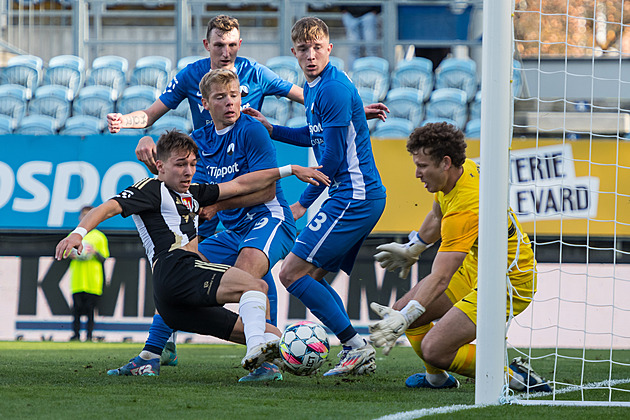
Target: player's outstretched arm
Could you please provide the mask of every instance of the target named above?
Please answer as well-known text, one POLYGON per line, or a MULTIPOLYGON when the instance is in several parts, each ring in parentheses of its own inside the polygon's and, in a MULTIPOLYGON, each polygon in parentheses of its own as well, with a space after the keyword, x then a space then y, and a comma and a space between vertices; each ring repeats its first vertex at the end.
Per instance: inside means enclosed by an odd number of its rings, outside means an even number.
POLYGON ((145 110, 140 110, 132 112, 128 114, 112 113, 107 115, 108 128, 111 133, 118 133, 123 128, 131 128, 138 129, 145 128, 150 126, 167 112, 170 110, 159 98, 150 107, 145 110))
POLYGON ((122 208, 117 201, 111 199, 91 210, 84 216, 76 229, 68 236, 60 241, 56 247, 55 258, 59 260, 67 258, 73 249, 77 249, 79 256, 83 250, 82 239, 89 231, 95 228, 102 222, 112 217, 122 213, 122 208))
POLYGON ((218 184, 219 188, 219 200, 222 200, 237 196, 249 194, 265 188, 280 178, 292 175, 305 182, 315 185, 323 184, 328 186, 330 183, 329 177, 319 171, 320 166, 316 167, 304 167, 297 165, 287 165, 280 168, 273 168, 249 173, 238 177, 228 182, 218 184))
POLYGON ((199 216, 206 220, 210 220, 217 212, 229 209, 242 208, 253 206, 264 203, 273 199, 276 195, 276 186, 272 183, 267 187, 250 194, 241 196, 237 196, 227 199, 219 201, 212 205, 204 207, 200 210, 199 216))

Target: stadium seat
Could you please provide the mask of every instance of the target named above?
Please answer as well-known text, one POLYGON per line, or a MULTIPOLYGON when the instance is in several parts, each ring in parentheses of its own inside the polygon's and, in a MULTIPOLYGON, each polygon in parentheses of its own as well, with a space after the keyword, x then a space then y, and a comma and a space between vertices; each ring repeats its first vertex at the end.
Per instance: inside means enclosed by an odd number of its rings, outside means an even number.
POLYGON ((12 134, 15 129, 16 125, 16 120, 7 115, 1 114, 0 115, 0 135, 12 134))
POLYGON ((431 95, 430 99, 426 106, 426 119, 439 119, 446 118, 455 121, 457 127, 463 129, 467 120, 467 97, 465 92, 459 89, 451 88, 436 89, 431 95))
POLYGON ((77 115, 67 119, 64 127, 60 130, 60 134, 65 135, 73 135, 84 136, 101 134, 105 128, 105 120, 87 115, 77 115))
POLYGON ((48 68, 45 73, 44 78, 44 84, 49 85, 58 85, 68 87, 72 93, 73 100, 84 83, 85 69, 85 61, 80 57, 72 55, 61 55, 51 58, 49 61, 48 68))
POLYGON ((80 90, 78 96, 73 103, 73 115, 89 115, 101 119, 105 119, 108 113, 113 113, 115 110, 115 100, 116 94, 112 88, 107 86, 86 86, 80 90))
POLYGON ((376 92, 370 88, 368 87, 359 87, 361 88, 357 88, 359 95, 361 98, 364 106, 371 104, 376 102, 376 92))
POLYGON ((284 97, 268 96, 264 99, 261 111, 266 117, 270 117, 278 121, 280 125, 284 125, 289 117, 289 113, 291 105, 290 100, 284 97))
POLYGON ((423 96, 423 100, 427 101, 433 89, 434 83, 433 67, 432 62, 428 59, 420 57, 415 57, 410 60, 399 61, 392 75, 392 79, 391 88, 397 88, 404 87, 417 89, 421 91, 423 96))
POLYGON ((124 114, 139 110, 144 110, 154 103, 159 97, 159 91, 155 88, 147 86, 131 86, 125 89, 117 104, 117 112, 124 114))
POLYGON ((283 79, 299 86, 303 85, 303 73, 296 58, 292 56, 279 56, 270 58, 265 65, 283 79))
POLYGON ((141 85, 153 87, 161 91, 165 88, 169 80, 172 69, 172 64, 170 58, 159 56, 146 56, 137 60, 135 67, 132 72, 130 80, 130 85, 141 85))
POLYGON ((477 90, 477 82, 476 63, 471 59, 463 59, 449 58, 443 60, 437 68, 436 72, 435 89, 450 88, 462 89, 467 95, 467 101, 471 101, 477 90))
POLYGON ((70 115, 71 111, 71 104, 72 92, 68 87, 57 85, 42 85, 35 92, 34 97, 30 102, 28 106, 28 115, 45 115, 53 117, 57 122, 58 127, 63 126, 66 120, 70 115))
POLYGON ((6 115, 18 121, 22 119, 26 113, 27 105, 31 92, 30 90, 21 85, 11 84, 0 85, 0 114, 6 115))
POLYGON ((154 135, 160 135, 166 132, 166 131, 176 129, 182 132, 189 134, 193 129, 192 123, 189 119, 177 116, 166 115, 156 121, 152 126, 147 129, 147 134, 154 135))
POLYGON ((389 88, 389 64, 387 60, 379 57, 362 57, 354 61, 352 68, 351 77, 353 84, 359 89, 364 88, 368 88, 374 91, 374 95, 375 101, 380 101, 384 99, 389 88))
POLYGON ((389 117, 383 122, 378 122, 371 136, 371 137, 384 138, 407 138, 416 126, 409 121, 409 120, 401 118, 389 117))
POLYGON ((4 70, 3 75, 4 83, 21 85, 33 91, 38 87, 42 79, 43 67, 43 60, 39 57, 31 55, 21 55, 10 58, 7 65, 7 66, 4 70))
POLYGON ((178 60, 177 65, 177 71, 180 71, 186 67, 187 65, 197 61, 201 59, 207 58, 208 57, 195 55, 196 56, 190 56, 184 57, 178 60))
POLYGON ((338 69, 342 71, 345 71, 345 64, 344 60, 338 57, 334 56, 329 56, 329 60, 331 64, 332 65, 338 69))
POLYGON ((126 76, 128 68, 128 62, 125 58, 117 56, 103 56, 95 59, 92 64, 86 84, 88 86, 98 85, 101 86, 108 86, 112 88, 116 94, 116 98, 119 98, 126 85, 126 76))
POLYGON ((408 120, 416 127, 422 120, 424 110, 422 92, 413 88, 400 87, 389 91, 384 104, 390 109, 390 113, 387 118, 403 118, 408 120))
POLYGON ((13 134, 36 135, 52 135, 56 134, 58 126, 55 118, 45 115, 29 115, 22 119, 13 134))
POLYGON ((192 119, 191 111, 190 110, 189 103, 187 98, 185 98, 178 106, 176 109, 172 110, 169 111, 167 115, 173 116, 177 116, 185 118, 192 119))
POLYGON ((470 103, 469 108, 469 117, 472 121, 472 119, 477 119, 481 118, 481 90, 479 90, 475 95, 475 96, 474 100, 470 103))
POLYGON ((298 116, 291 118, 286 122, 286 126, 292 128, 298 128, 303 127, 307 125, 307 121, 305 116, 298 116))
POLYGON ((481 119, 477 118, 479 119, 470 119, 466 125, 465 132, 465 136, 468 138, 480 138, 481 120, 481 119))

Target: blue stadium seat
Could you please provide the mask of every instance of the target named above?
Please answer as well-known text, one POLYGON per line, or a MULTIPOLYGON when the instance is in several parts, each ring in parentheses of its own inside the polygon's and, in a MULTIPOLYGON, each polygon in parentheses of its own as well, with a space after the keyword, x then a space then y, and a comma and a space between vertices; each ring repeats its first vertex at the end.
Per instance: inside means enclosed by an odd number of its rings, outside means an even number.
POLYGON ((72 93, 73 100, 84 83, 85 69, 85 61, 80 57, 72 55, 62 55, 51 58, 49 61, 48 68, 45 73, 44 78, 44 84, 49 85, 59 85, 64 86, 70 89, 72 93))
POLYGON ((187 65, 197 61, 201 59, 207 58, 208 57, 195 55, 196 56, 190 56, 184 57, 178 60, 177 65, 177 71, 180 71, 186 67, 187 65))
POLYGON ((115 110, 115 103, 116 93, 111 87, 105 86, 98 86, 86 86, 80 90, 78 96, 73 103, 73 115, 89 115, 101 119, 105 119, 108 113, 113 113, 115 110))
POLYGON ((303 85, 303 73, 298 63, 297 59, 293 56, 279 56, 270 58, 265 65, 283 79, 299 86, 303 85))
POLYGON ((477 119, 481 118, 481 90, 479 90, 475 95, 475 96, 474 100, 470 103, 469 108, 470 119, 477 119))
POLYGON ((376 96, 376 92, 370 88, 368 87, 361 87, 357 88, 359 95, 361 98, 364 106, 377 102, 376 96))
POLYGON ((7 115, 1 114, 0 115, 0 135, 12 134, 16 127, 16 120, 7 115))
POLYGON ((477 90, 478 81, 477 83, 476 63, 471 59, 463 59, 449 58, 442 61, 436 70, 435 89, 450 88, 462 89, 467 94, 467 101, 472 100, 477 90))
POLYGON ((186 97, 178 106, 176 109, 172 110, 169 111, 167 115, 173 116, 177 116, 190 119, 192 120, 192 117, 189 105, 188 99, 186 97))
POLYGON ((132 72, 130 80, 130 85, 141 85, 153 87, 161 91, 165 88, 169 80, 172 69, 172 64, 170 58, 159 56, 146 56, 137 60, 135 67, 132 72))
POLYGON ((410 60, 399 61, 392 75, 392 80, 391 87, 394 88, 404 87, 417 89, 421 91, 423 96, 423 100, 427 101, 434 87, 434 78, 432 62, 428 59, 420 57, 415 57, 410 60))
POLYGON ((425 126, 427 124, 432 123, 436 123, 445 122, 452 125, 457 127, 457 123, 455 121, 448 118, 429 118, 424 120, 421 124, 421 126, 425 126))
POLYGON ((307 125, 307 121, 305 116, 298 116, 291 118, 286 122, 286 126, 292 128, 298 128, 303 127, 307 125))
POLYGON ((345 64, 344 60, 336 56, 329 56, 329 60, 331 64, 332 65, 338 69, 342 71, 345 71, 345 64))
POLYGON ((513 60, 512 88, 513 96, 516 98, 520 97, 522 91, 523 85, 523 75, 522 64, 517 60, 513 60))
POLYGON ((359 89, 364 88, 368 88, 374 91, 374 95, 375 101, 380 101, 384 99, 389 88, 389 64, 387 60, 379 57, 362 57, 355 60, 352 67, 351 78, 355 86, 359 89))
POLYGON ((408 120, 416 127, 422 120, 424 110, 422 92, 413 88, 400 87, 389 91, 384 104, 391 110, 388 118, 403 118, 408 120))
POLYGON ((0 114, 6 115, 18 121, 22 119, 26 113, 28 100, 30 99, 31 91, 23 86, 14 84, 5 84, 0 86, 0 114))
POLYGON ((60 130, 60 134, 65 135, 73 135, 84 136, 101 134, 105 128, 105 120, 87 115, 77 115, 67 119, 64 127, 60 130))
POLYGON ((147 129, 147 134, 154 135, 159 135, 163 134, 167 131, 175 129, 182 132, 189 134, 193 130, 193 126, 191 120, 182 117, 176 116, 166 115, 156 121, 152 126, 147 129))
POLYGON ((43 60, 39 57, 31 55, 21 55, 10 58, 7 65, 7 66, 4 70, 3 75, 4 83, 21 85, 33 91, 38 87, 42 79, 43 67, 43 60))
POLYGON ((466 92, 459 89, 451 88, 444 88, 433 91, 429 101, 426 106, 426 119, 436 119, 446 118, 455 121, 457 127, 461 129, 465 126, 467 119, 467 99, 466 92))
POLYGON ((14 132, 14 134, 34 135, 52 135, 56 134, 58 128, 57 121, 52 117, 45 115, 29 115, 21 120, 18 127, 14 132))
POLYGON ((465 136, 468 138, 480 138, 481 123, 481 119, 477 118, 479 119, 470 119, 466 125, 465 132, 465 136))
POLYGON ((264 100, 261 111, 266 117, 270 117, 278 121, 280 125, 284 125, 288 119, 291 105, 291 101, 284 97, 268 96, 264 100))
POLYGON ((70 89, 64 86, 56 85, 42 85, 35 92, 34 98, 30 102, 28 106, 28 115, 46 115, 54 118, 57 122, 58 127, 63 126, 66 120, 70 115, 71 111, 71 103, 72 93, 70 89))
POLYGON ((383 122, 378 122, 371 136, 371 137, 384 138, 407 138, 416 126, 409 121, 409 120, 401 118, 389 117, 383 122))
POLYGON ((95 59, 92 64, 86 84, 88 86, 96 85, 103 86, 108 86, 112 88, 116 95, 116 99, 120 96, 126 85, 126 76, 128 69, 128 60, 122 57, 116 56, 103 56, 95 59))
POLYGON ((147 109, 151 105, 158 99, 160 92, 155 88, 147 86, 131 86, 126 88, 123 93, 117 104, 117 112, 124 114, 130 113, 134 111, 147 109))

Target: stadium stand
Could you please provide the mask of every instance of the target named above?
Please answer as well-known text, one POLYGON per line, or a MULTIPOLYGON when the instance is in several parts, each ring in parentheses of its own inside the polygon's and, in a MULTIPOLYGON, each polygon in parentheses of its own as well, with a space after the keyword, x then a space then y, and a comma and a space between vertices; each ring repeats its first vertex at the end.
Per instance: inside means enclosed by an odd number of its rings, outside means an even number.
POLYGON ((291 105, 291 101, 284 97, 279 98, 275 96, 269 96, 265 98, 261 111, 265 116, 270 117, 278 121, 280 125, 284 125, 289 118, 290 109, 291 105))
POLYGON ((10 58, 7 65, 3 72, 3 77, 4 83, 21 85, 33 91, 38 87, 42 80, 43 66, 43 60, 39 57, 31 55, 22 55, 10 58))
POLYGON ((421 124, 421 126, 425 126, 426 124, 433 123, 445 122, 449 124, 457 126, 457 122, 448 118, 426 118, 421 124))
POLYGON ((436 119, 446 118, 454 121, 456 126, 463 129, 467 120, 467 95, 463 90, 452 88, 444 88, 433 91, 426 107, 426 119, 436 119))
POLYGON ((177 116, 185 118, 192 119, 191 113, 189 105, 188 100, 186 97, 178 106, 177 108, 168 112, 168 115, 175 116, 177 116))
POLYGON ((57 133, 58 127, 57 121, 54 118, 47 115, 29 115, 22 119, 14 132, 15 134, 34 135, 53 135, 57 133))
POLYGON ((182 58, 178 60, 177 65, 177 71, 180 71, 188 65, 199 60, 207 57, 196 55, 192 56, 187 56, 182 58))
POLYGON ((147 134, 152 135, 160 135, 170 130, 176 129, 185 133, 189 133, 193 130, 193 126, 191 120, 183 117, 171 115, 166 115, 156 121, 152 126, 147 129, 147 134))
POLYGON ((477 90, 477 80, 476 63, 471 59, 446 58, 440 63, 436 70, 435 89, 450 88, 455 88, 463 90, 467 96, 467 101, 472 100, 477 90))
POLYGON ((303 127, 308 124, 307 123, 306 117, 303 115, 301 116, 295 116, 289 119, 286 123, 286 127, 297 128, 303 127))
POLYGON ((85 63, 83 59, 77 56, 71 55, 62 55, 51 58, 48 64, 48 67, 44 75, 44 85, 58 85, 68 87, 72 93, 71 100, 75 98, 79 90, 83 86, 85 75, 85 63))
POLYGON ((279 56, 270 58, 265 65, 283 79, 300 86, 303 84, 303 73, 295 57, 291 56, 279 56))
POLYGON ((399 88, 401 87, 414 88, 422 91, 424 101, 428 100, 433 89, 434 85, 434 77, 432 63, 429 59, 419 57, 415 57, 410 60, 403 60, 398 62, 392 76, 391 88, 399 88))
POLYGON ((140 85, 153 87, 161 91, 165 88, 171 77, 172 65, 171 60, 168 58, 160 56, 148 56, 138 59, 131 75, 130 81, 130 85, 140 85))
POLYGON ((513 60, 513 64, 512 87, 513 95, 516 99, 516 97, 520 97, 522 92, 523 86, 523 75, 522 64, 517 60, 513 60))
POLYGON ((105 120, 88 115, 77 115, 67 119, 64 127, 60 130, 60 134, 67 135, 74 135, 83 136, 101 134, 105 127, 105 120))
POLYGON ((476 119, 470 119, 466 125, 465 132, 465 136, 468 138, 480 138, 481 120, 480 118, 476 119))
POLYGON ((138 110, 146 109, 158 99, 160 92, 155 88, 147 86, 130 86, 123 91, 122 95, 117 104, 117 112, 125 114, 138 110))
POLYGON ((384 99, 389 88, 389 64, 387 60, 379 57, 362 57, 354 61, 352 68, 351 77, 352 81, 358 89, 367 88, 373 91, 375 101, 380 101, 384 99))
POLYGON ((68 87, 57 85, 42 85, 35 92, 34 98, 28 104, 28 115, 45 115, 53 117, 56 121, 58 127, 62 127, 69 116, 70 116, 72 104, 71 105, 72 92, 68 87))
POLYGON ((16 126, 16 120, 7 115, 1 114, 0 115, 0 135, 12 134, 16 126))
POLYGON ((329 58, 330 63, 338 69, 342 71, 345 71, 345 64, 344 60, 338 57, 330 55, 329 58))
POLYGON ((30 99, 31 91, 22 85, 10 84, 0 85, 0 114, 6 115, 18 121, 22 119, 26 113, 28 101, 30 99))
POLYGON ((475 95, 475 97, 471 103, 470 101, 469 108, 469 119, 476 119, 481 118, 481 90, 479 90, 475 95))
POLYGON ((73 115, 87 115, 102 119, 105 119, 107 114, 115 111, 115 103, 116 93, 110 86, 99 86, 95 85, 93 86, 87 86, 81 89, 77 97, 73 102, 73 115))
POLYGON ((390 110, 389 118, 404 118, 410 121, 415 127, 420 123, 423 117, 424 109, 422 92, 416 89, 405 87, 401 87, 390 90, 387 95, 385 102, 385 104, 390 110))
POLYGON ((126 77, 128 69, 128 60, 122 57, 110 55, 96 58, 92 63, 87 80, 86 85, 90 86, 94 85, 111 87, 115 91, 116 98, 120 97, 126 85, 126 77))
POLYGON ((388 117, 386 121, 377 123, 371 137, 384 138, 397 138, 401 137, 403 138, 408 137, 415 127, 409 120, 402 118, 388 117))

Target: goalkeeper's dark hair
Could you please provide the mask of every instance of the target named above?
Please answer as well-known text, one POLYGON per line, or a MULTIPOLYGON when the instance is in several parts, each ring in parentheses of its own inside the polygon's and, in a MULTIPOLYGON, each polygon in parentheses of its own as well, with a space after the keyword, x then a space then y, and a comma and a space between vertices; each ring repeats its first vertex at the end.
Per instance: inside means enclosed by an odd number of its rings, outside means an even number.
POLYGON ((157 159, 165 162, 171 155, 174 151, 181 150, 190 152, 196 156, 198 152, 198 147, 192 138, 186 134, 177 130, 171 130, 161 135, 156 146, 156 151, 157 159))
POLYGON ((466 158, 465 150, 467 145, 464 139, 464 133, 459 129, 453 125, 445 122, 429 123, 421 127, 416 128, 411 134, 407 142, 407 149, 412 155, 421 151, 425 154, 429 155, 434 162, 439 163, 445 156, 449 156, 454 166, 459 167, 463 165, 466 158))

